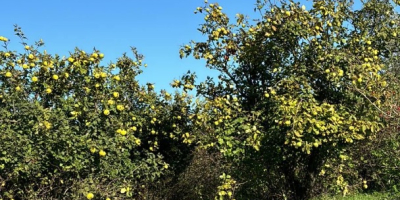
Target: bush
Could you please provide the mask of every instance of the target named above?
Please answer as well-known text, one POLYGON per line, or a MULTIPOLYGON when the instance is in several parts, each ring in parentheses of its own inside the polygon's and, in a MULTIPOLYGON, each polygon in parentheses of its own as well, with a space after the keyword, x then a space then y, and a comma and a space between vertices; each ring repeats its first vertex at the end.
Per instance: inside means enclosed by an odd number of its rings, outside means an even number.
POLYGON ((190 154, 191 148, 189 142, 183 143, 179 133, 188 127, 185 121, 189 111, 180 108, 187 107, 188 99, 179 94, 173 95, 164 92, 158 95, 154 92, 154 85, 140 86, 135 77, 141 73, 140 67, 144 65, 142 56, 132 47, 134 59, 124 55, 115 63, 104 66, 100 63, 104 56, 98 49, 90 53, 77 49, 66 58, 38 50, 44 44, 40 41, 34 46, 28 46, 25 42, 25 37, 18 26, 16 32, 24 42, 25 53, 18 53, 7 49, 8 40, 4 38, 5 51, 0 51, 0 124, 2 132, 0 142, 2 148, 0 160, 1 176, 0 198, 35 199, 81 199, 88 194, 96 199, 110 197, 130 197, 143 195, 142 191, 170 170, 184 168, 185 156, 190 154), (181 158, 176 155, 185 155, 181 158))

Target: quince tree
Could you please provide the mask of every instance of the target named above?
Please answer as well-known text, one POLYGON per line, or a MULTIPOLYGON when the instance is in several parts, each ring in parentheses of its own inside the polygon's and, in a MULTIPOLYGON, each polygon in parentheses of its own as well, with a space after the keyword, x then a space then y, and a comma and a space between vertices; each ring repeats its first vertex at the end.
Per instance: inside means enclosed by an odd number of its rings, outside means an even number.
MULTIPOLYGON (((218 80, 209 79, 196 86, 197 94, 206 100, 204 108, 207 114, 202 123, 207 133, 199 139, 199 143, 205 147, 219 150, 232 164, 238 170, 228 170, 238 183, 245 182, 236 193, 237 197, 256 198, 267 197, 274 198, 308 199, 314 192, 314 188, 327 176, 334 177, 336 186, 345 196, 349 191, 349 184, 340 172, 328 171, 329 166, 341 165, 348 156, 347 147, 356 145, 360 141, 375 139, 383 125, 380 116, 385 99, 387 59, 395 55, 386 47, 391 43, 398 40, 396 22, 392 22, 397 14, 392 3, 373 0, 358 2, 362 7, 358 10, 353 8, 353 1, 316 0, 310 9, 293 1, 282 1, 278 4, 258 0, 256 11, 260 13, 260 19, 250 20, 244 14, 237 14, 235 20, 230 19, 219 4, 205 2, 205 6, 197 8, 196 13, 203 14, 205 22, 200 26, 199 31, 207 36, 207 40, 200 42, 192 41, 180 50, 181 57, 192 55, 195 59, 205 59, 208 67, 219 71, 218 80)), ((232 184, 219 193, 220 198, 233 198, 230 193, 237 185, 232 184)))

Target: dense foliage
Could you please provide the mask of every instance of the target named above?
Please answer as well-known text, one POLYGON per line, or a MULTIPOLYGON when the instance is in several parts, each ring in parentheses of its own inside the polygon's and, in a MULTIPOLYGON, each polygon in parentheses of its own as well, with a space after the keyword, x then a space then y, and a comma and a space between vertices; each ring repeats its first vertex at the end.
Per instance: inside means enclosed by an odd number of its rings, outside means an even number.
POLYGON ((40 42, 33 46, 25 44, 23 32, 16 26, 16 34, 23 39, 25 53, 18 53, 7 49, 8 40, 3 38, 6 51, 1 51, 0 104, 1 137, 0 144, 2 150, 0 160, 2 189, 1 196, 5 198, 17 197, 24 199, 35 199, 40 197, 67 198, 79 199, 83 195, 94 193, 103 197, 134 196, 141 193, 172 165, 173 168, 181 165, 190 154, 190 141, 183 143, 179 133, 191 129, 185 121, 188 114, 187 106, 191 103, 189 98, 182 93, 172 95, 165 92, 158 95, 154 92, 154 85, 140 86, 134 78, 141 73, 140 67, 143 63, 142 56, 133 48, 134 60, 125 55, 107 66, 99 64, 105 55, 96 50, 89 54, 78 48, 67 58, 39 51, 40 42), (166 159, 172 161, 167 164, 166 159))
POLYGON ((244 198, 278 198, 290 198, 305 199, 322 189, 315 186, 327 183, 329 187, 347 194, 355 185, 347 180, 346 175, 359 181, 364 188, 368 188, 366 174, 346 174, 343 169, 355 167, 349 157, 360 156, 350 151, 351 147, 361 145, 364 140, 375 141, 385 123, 380 118, 383 105, 387 100, 387 61, 397 55, 388 47, 397 41, 397 25, 394 8, 388 1, 367 1, 361 10, 353 10, 351 1, 326 1, 315 1, 310 11, 295 2, 283 2, 278 6, 259 1, 257 9, 261 14, 261 18, 253 23, 238 13, 236 23, 231 23, 218 4, 209 4, 197 10, 201 13, 205 13, 205 21, 200 30, 203 34, 209 34, 208 40, 204 42, 193 42, 181 50, 181 56, 192 54, 196 58, 206 58, 207 66, 221 72, 218 83, 208 81, 198 86, 198 93, 212 101, 219 108, 219 116, 226 119, 223 124, 216 127, 217 135, 204 143, 218 143, 217 147, 225 156, 232 157, 238 169, 232 172, 237 180, 245 183, 239 188, 238 196, 244 198), (332 185, 329 180, 337 184, 332 185))
POLYGON ((4 48, 0 53, 0 147, 0 199, 100 199, 117 198, 162 199, 307 199, 323 194, 340 193, 344 195, 361 191, 397 191, 400 180, 399 123, 397 119, 400 113, 399 94, 398 48, 399 44, 398 32, 400 23, 395 7, 398 2, 371 0, 361 3, 361 9, 354 9, 353 1, 318 0, 310 9, 291 1, 282 1, 278 4, 258 0, 256 9, 261 18, 252 21, 242 14, 237 14, 235 21, 230 20, 219 4, 205 2, 205 6, 197 8, 196 13, 204 14, 205 21, 198 30, 209 38, 201 42, 193 41, 180 50, 181 57, 192 56, 197 59, 206 59, 206 66, 219 71, 218 81, 211 78, 195 85, 195 74, 189 72, 170 84, 177 89, 174 95, 163 90, 157 95, 152 84, 140 85, 135 79, 145 65, 142 56, 132 47, 133 59, 124 55, 114 63, 102 64, 103 54, 95 49, 90 53, 77 49, 65 58, 41 50, 42 41, 29 46, 21 29, 15 26, 15 34, 22 39, 23 53, 8 49, 9 39, 1 36, 4 48), (195 88, 198 97, 190 97, 187 92, 195 88))

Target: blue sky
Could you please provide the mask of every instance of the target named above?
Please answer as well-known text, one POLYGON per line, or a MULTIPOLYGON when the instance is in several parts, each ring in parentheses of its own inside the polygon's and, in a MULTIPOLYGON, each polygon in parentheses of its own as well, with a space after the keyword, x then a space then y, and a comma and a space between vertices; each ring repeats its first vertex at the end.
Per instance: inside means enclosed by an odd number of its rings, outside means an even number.
MULTIPOLYGON (((10 0, 1 2, 2 9, 0 13, 0 35, 11 39, 11 50, 23 51, 18 38, 14 36, 13 25, 16 24, 20 26, 28 38, 28 43, 32 44, 42 38, 46 45, 42 49, 52 54, 67 55, 77 47, 90 53, 94 47, 105 54, 104 62, 116 61, 125 51, 131 57, 130 46, 137 47, 138 51, 145 56, 145 62, 148 66, 138 78, 142 85, 148 82, 156 84, 156 90, 165 89, 172 90, 169 85, 173 79, 177 79, 189 70, 197 73, 198 77, 197 82, 204 80, 209 75, 216 77, 216 72, 206 68, 204 60, 195 60, 191 58, 179 59, 179 49, 181 45, 187 44, 190 40, 202 41, 206 40, 197 29, 204 21, 204 16, 200 14, 193 14, 196 7, 204 5, 204 0, 123 0, 114 1, 98 0, 70 0, 66 1, 46 0, 31 1, 27 0, 10 0)), ((258 18, 259 14, 253 11, 256 0, 209 0, 209 4, 217 2, 223 7, 223 11, 233 20, 237 13, 247 14, 252 18, 258 18)), ((297 0, 308 8, 313 4, 311 0, 297 0)))
MULTIPOLYGON (((191 58, 179 59, 179 47, 187 43, 191 40, 200 41, 205 39, 197 29, 205 17, 201 14, 193 14, 196 7, 204 5, 204 0, 123 0, 113 1, 75 0, 63 1, 45 0, 31 1, 14 0, 2 2, 0 35, 11 39, 10 46, 12 50, 23 51, 18 39, 13 33, 13 24, 19 25, 28 38, 28 43, 32 44, 42 38, 45 44, 42 50, 46 49, 48 53, 68 56, 76 46, 90 53, 94 47, 105 54, 105 62, 114 61, 126 51, 130 57, 130 46, 135 46, 145 57, 145 62, 149 65, 138 78, 141 84, 148 82, 156 84, 156 89, 168 88, 173 79, 178 78, 189 70, 194 71, 198 74, 200 80, 204 80, 207 75, 216 74, 204 66, 204 60, 195 60, 191 58)), ((248 13, 252 15, 255 1, 245 0, 222 0, 217 1, 232 17, 237 13, 248 13)))
MULTIPOLYGON (((204 60, 194 60, 193 58, 179 59, 179 47, 187 43, 191 40, 203 41, 204 37, 196 30, 203 21, 204 16, 200 14, 193 14, 196 7, 204 5, 204 0, 120 0, 116 1, 72 0, 67 1, 41 0, 34 1, 10 0, 1 3, 3 9, 0 13, 1 22, 0 29, 0 35, 11 39, 10 46, 12 50, 22 51, 18 38, 14 36, 13 25, 16 24, 20 26, 28 38, 28 43, 32 44, 40 39, 45 42, 45 46, 42 50, 46 49, 51 54, 68 55, 76 46, 88 52, 95 48, 105 53, 105 62, 114 61, 126 51, 130 55, 130 46, 135 46, 145 57, 145 62, 149 65, 138 78, 142 85, 148 82, 156 84, 156 90, 165 89, 171 90, 169 84, 172 80, 180 77, 189 70, 197 72, 199 82, 209 75, 215 76, 216 72, 206 69, 204 60)), ((218 2, 232 20, 237 12, 255 17, 259 16, 253 12, 255 0, 209 0, 210 3, 218 2)), ((311 1, 302 1, 309 7, 311 1)))

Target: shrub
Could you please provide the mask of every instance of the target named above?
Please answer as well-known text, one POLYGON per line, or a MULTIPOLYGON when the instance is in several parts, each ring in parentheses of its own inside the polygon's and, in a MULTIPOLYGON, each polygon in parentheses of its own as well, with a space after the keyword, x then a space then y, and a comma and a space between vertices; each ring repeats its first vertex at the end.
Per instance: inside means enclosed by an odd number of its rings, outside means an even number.
POLYGON ((66 58, 40 51, 41 41, 30 47, 25 43, 26 39, 20 28, 16 27, 16 33, 23 41, 25 53, 7 50, 8 38, 2 37, 5 51, 0 51, 0 124, 2 132, 0 136, 0 145, 2 149, 0 159, 0 184, 0 198, 39 199, 82 199, 88 194, 95 199, 110 197, 130 197, 143 195, 142 191, 170 170, 182 169, 186 155, 190 155, 191 148, 189 142, 184 143, 179 132, 187 131, 188 124, 184 122, 190 112, 180 108, 188 106, 188 98, 180 94, 173 96, 164 91, 160 94, 154 93, 154 85, 141 86, 134 78, 141 73, 140 67, 144 65, 142 56, 132 47, 133 59, 124 54, 117 62, 104 66, 100 63, 104 56, 98 49, 90 53, 77 49, 66 58), (179 124, 176 129, 173 124, 179 124), (177 120, 177 115, 182 116, 177 120))

